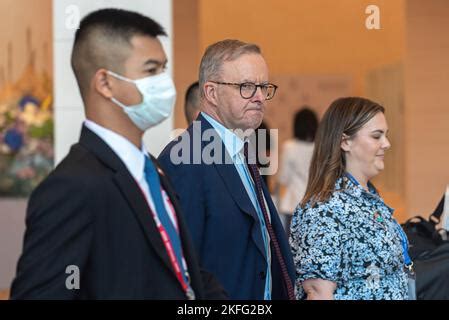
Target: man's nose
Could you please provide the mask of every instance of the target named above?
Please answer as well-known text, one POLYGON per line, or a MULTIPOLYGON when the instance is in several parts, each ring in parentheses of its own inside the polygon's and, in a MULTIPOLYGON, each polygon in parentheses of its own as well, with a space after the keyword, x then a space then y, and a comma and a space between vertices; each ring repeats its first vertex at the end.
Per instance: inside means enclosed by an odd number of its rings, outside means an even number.
POLYGON ((266 97, 262 89, 262 87, 258 86, 260 87, 256 87, 256 91, 252 99, 252 101, 257 101, 264 102, 266 97))

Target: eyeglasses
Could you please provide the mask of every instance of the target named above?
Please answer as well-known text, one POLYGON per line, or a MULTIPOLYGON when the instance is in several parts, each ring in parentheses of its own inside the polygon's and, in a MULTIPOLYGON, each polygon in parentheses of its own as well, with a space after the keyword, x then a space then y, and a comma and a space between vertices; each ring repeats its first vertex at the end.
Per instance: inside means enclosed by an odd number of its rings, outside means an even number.
POLYGON ((238 86, 240 89, 240 93, 241 97, 245 99, 249 99, 253 97, 255 94, 258 88, 260 87, 263 94, 265 98, 265 100, 269 100, 273 98, 275 94, 277 87, 276 85, 270 83, 266 84, 256 84, 251 82, 237 83, 220 82, 216 81, 209 81, 217 84, 226 85, 238 86))

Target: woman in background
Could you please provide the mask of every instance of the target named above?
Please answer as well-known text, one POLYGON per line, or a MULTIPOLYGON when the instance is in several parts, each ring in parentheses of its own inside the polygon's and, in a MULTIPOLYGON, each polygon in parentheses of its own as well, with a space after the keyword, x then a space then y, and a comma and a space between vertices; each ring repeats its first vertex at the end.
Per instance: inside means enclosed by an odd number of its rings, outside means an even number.
POLYGON ((318 125, 318 119, 315 113, 309 108, 305 106, 295 114, 293 126, 294 138, 286 141, 283 146, 281 161, 279 178, 278 179, 282 189, 285 188, 285 191, 280 200, 279 209, 281 219, 287 232, 289 231, 291 218, 296 207, 304 196, 307 184, 310 164, 313 152, 315 135, 318 125))
POLYGON ((290 241, 296 267, 296 277, 297 297, 311 299, 408 299, 408 279, 405 266, 411 267, 411 262, 408 256, 407 239, 400 226, 392 216, 393 210, 386 205, 370 181, 384 169, 384 156, 390 145, 387 136, 388 129, 383 107, 365 98, 342 98, 334 101, 326 112, 318 129, 307 189, 304 197, 294 214, 291 230, 290 241))

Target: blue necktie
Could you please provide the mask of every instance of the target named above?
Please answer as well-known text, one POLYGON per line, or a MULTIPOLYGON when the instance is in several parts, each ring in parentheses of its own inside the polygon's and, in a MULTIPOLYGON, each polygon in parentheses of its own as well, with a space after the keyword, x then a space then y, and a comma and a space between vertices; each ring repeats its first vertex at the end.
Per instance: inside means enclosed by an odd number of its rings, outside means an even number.
POLYGON ((185 282, 189 285, 186 272, 182 261, 182 248, 180 238, 166 210, 162 196, 161 190, 161 186, 158 173, 152 161, 145 155, 145 166, 144 168, 145 178, 149 186, 151 196, 155 206, 156 213, 162 225, 166 231, 169 237, 177 259, 178 264, 181 269, 181 272, 185 282))

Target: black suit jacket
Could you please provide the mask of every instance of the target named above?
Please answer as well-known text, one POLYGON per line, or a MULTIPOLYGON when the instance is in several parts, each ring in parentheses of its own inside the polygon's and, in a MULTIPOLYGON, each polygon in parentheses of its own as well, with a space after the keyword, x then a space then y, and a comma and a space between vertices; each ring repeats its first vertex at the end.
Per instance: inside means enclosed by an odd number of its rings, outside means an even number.
MULTIPOLYGON (((185 294, 175 275, 159 233, 147 203, 138 185, 120 159, 103 140, 83 126, 79 143, 72 146, 69 154, 37 188, 32 194, 28 204, 23 251, 18 263, 16 277, 12 283, 11 298, 16 299, 186 299, 185 294), (66 281, 73 283, 73 269, 66 269, 70 266, 76 266, 80 272, 80 288, 72 290, 66 288, 66 281)), ((166 176, 162 173, 160 177, 161 183, 171 200, 177 214, 183 250, 191 277, 191 284, 198 298, 225 298, 225 292, 208 272, 201 272, 176 198, 166 176)))

